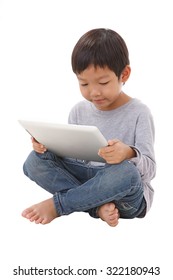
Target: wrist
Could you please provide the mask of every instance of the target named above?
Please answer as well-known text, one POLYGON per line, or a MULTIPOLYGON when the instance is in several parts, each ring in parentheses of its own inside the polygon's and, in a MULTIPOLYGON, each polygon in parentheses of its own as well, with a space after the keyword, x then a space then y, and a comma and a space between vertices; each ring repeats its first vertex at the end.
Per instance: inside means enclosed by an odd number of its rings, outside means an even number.
POLYGON ((127 159, 129 159, 133 158, 137 156, 136 152, 133 148, 129 147, 127 157, 127 159))

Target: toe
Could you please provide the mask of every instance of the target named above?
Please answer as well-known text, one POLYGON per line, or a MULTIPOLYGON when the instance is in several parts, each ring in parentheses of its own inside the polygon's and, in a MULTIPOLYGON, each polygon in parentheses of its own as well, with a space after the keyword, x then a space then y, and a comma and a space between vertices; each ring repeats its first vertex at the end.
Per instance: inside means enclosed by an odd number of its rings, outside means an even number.
POLYGON ((38 217, 35 221, 36 224, 42 224, 43 218, 39 217, 41 218, 38 217))
POLYGON ((35 214, 33 210, 28 208, 29 209, 27 209, 22 212, 22 216, 28 219, 31 219, 34 215, 35 217, 35 214))
POLYGON ((39 219, 39 216, 36 214, 34 215, 30 218, 28 219, 32 222, 35 221, 39 219))

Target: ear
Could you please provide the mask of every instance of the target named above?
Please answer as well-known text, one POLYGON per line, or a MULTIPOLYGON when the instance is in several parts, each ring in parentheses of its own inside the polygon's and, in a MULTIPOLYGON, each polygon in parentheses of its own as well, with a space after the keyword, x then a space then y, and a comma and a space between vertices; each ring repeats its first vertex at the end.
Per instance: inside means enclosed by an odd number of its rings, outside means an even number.
POLYGON ((121 74, 121 77, 120 78, 122 83, 125 83, 128 79, 130 75, 131 71, 131 69, 129 65, 127 65, 124 69, 121 74))

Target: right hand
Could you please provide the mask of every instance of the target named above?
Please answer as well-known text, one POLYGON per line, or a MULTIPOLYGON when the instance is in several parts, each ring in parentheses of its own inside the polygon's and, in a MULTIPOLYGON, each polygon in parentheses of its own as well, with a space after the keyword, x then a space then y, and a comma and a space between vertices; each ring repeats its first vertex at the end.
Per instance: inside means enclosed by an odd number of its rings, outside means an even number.
POLYGON ((43 153, 47 151, 46 147, 42 144, 37 141, 36 140, 33 136, 31 139, 33 148, 37 153, 43 153))

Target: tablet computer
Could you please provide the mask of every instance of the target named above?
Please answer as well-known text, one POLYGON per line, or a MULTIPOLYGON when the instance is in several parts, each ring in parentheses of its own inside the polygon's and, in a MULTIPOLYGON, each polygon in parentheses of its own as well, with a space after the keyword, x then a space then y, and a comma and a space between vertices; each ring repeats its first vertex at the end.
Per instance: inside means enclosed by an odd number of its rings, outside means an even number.
POLYGON ((24 129, 40 143, 42 143, 48 150, 53 152, 59 156, 62 157, 74 158, 83 160, 101 162, 105 162, 103 158, 98 155, 99 148, 103 147, 108 145, 107 141, 97 127, 95 126, 76 125, 70 124, 61 124, 45 122, 24 120, 18 120, 24 129))

